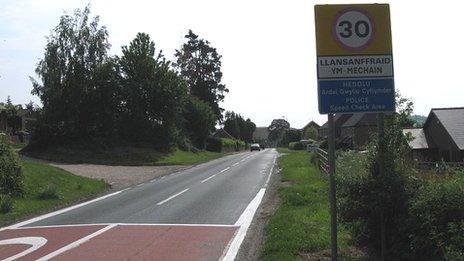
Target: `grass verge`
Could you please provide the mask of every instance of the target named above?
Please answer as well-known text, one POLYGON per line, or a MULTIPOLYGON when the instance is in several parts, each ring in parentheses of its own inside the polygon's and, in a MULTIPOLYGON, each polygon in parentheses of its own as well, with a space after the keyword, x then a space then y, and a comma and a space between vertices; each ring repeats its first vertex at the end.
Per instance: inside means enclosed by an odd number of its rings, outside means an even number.
POLYGON ((0 227, 19 219, 53 210, 57 207, 67 205, 85 199, 103 192, 107 189, 107 184, 103 181, 74 175, 61 169, 50 166, 46 164, 26 161, 23 161, 22 164, 24 177, 25 191, 25 195, 21 198, 15 198, 13 209, 9 212, 5 214, 0 214, 0 227))
POLYGON ((86 163, 89 164, 115 165, 136 166, 171 165, 189 165, 202 163, 214 159, 224 156, 227 153, 208 152, 210 151, 190 152, 184 151, 177 149, 171 152, 161 152, 151 148, 129 147, 117 147, 101 149, 91 149, 82 147, 50 147, 38 150, 38 149, 31 150, 27 148, 20 153, 35 158, 57 162, 76 164, 86 163))
MULTIPOLYGON (((311 256, 315 255, 315 258, 327 256, 327 250, 330 249, 330 221, 328 195, 328 186, 326 178, 320 173, 318 169, 310 163, 310 153, 303 151, 294 151, 286 149, 279 149, 279 153, 286 153, 279 158, 278 164, 282 171, 282 180, 285 185, 279 189, 278 195, 281 200, 278 208, 275 213, 271 218, 265 229, 266 236, 261 257, 262 260, 296 260, 301 253, 311 253, 311 256)), ((338 243, 340 248, 346 248, 349 244, 349 236, 346 230, 339 226, 338 237, 338 243)))
POLYGON ((226 153, 211 152, 207 151, 196 152, 196 153, 179 150, 175 150, 175 151, 162 158, 155 162, 156 165, 191 165, 198 164, 212 160, 226 155, 226 153))

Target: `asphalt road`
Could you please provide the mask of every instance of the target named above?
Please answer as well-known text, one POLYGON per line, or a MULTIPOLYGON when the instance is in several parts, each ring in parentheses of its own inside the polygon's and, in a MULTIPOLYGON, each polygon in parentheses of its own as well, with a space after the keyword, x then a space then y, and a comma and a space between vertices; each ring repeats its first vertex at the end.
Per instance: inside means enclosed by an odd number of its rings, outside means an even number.
POLYGON ((277 155, 276 151, 272 149, 267 149, 259 152, 245 152, 228 156, 179 172, 160 178, 151 181, 126 190, 118 194, 72 210, 27 225, 24 227, 81 224, 122 223, 151 224, 215 224, 234 225, 248 205, 265 184, 269 176, 270 170, 277 155))

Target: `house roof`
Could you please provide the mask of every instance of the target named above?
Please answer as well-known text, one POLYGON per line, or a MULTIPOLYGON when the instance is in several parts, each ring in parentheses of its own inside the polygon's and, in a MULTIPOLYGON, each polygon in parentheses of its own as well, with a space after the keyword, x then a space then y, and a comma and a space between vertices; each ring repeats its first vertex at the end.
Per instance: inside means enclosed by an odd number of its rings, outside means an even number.
POLYGON ((313 121, 310 121, 309 123, 305 125, 302 129, 304 130, 309 127, 314 127, 318 129, 319 127, 320 129, 320 125, 313 121))
POLYGON ((256 140, 263 140, 268 138, 269 132, 267 127, 256 127, 256 128, 253 134, 253 139, 256 140))
POLYGON ((355 113, 341 126, 344 127, 364 126, 376 126, 377 124, 377 114, 375 113, 355 113))
MULTIPOLYGON (((339 127, 343 125, 353 114, 335 114, 334 117, 334 125, 337 127, 339 127)), ((328 128, 328 121, 321 126, 321 128, 328 128)))
POLYGON ((213 134, 213 137, 222 138, 236 139, 231 135, 230 135, 227 131, 222 128, 218 130, 213 134))
POLYGON ((433 148, 434 146, 427 138, 423 129, 421 128, 411 128, 407 129, 403 129, 403 134, 405 134, 410 133, 413 139, 411 141, 407 141, 411 149, 426 149, 433 148))
MULTIPOLYGON (((431 110, 431 113, 434 113, 440 122, 444 127, 459 149, 460 150, 464 150, 464 107, 457 107, 455 108, 435 108, 431 110)), ((428 124, 430 116, 424 125, 425 126, 428 124)))

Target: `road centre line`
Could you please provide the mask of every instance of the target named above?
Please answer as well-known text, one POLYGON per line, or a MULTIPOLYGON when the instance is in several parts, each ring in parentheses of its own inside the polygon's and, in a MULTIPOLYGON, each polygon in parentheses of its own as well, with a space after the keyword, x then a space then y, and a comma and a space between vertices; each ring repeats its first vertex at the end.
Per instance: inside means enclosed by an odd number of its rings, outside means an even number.
POLYGON ((232 165, 232 166, 236 166, 240 163, 238 162, 237 162, 232 165))
POLYGON ((218 174, 215 174, 201 181, 201 183, 203 183, 209 180, 217 175, 218 174))
POLYGON ((184 193, 190 189, 188 188, 186 189, 184 189, 184 190, 173 195, 164 200, 157 203, 156 205, 160 206, 161 205, 178 196, 184 193))
POLYGON ((40 221, 44 219, 48 218, 67 212, 84 206, 95 202, 103 200, 121 193, 130 188, 127 188, 101 197, 88 201, 79 204, 53 212, 36 217, 16 224, 6 227, 0 228, 0 232, 1 231, 9 229, 14 229, 33 223, 40 221))
POLYGON ((220 173, 222 173, 230 169, 230 167, 228 167, 224 169, 219 172, 220 173))
POLYGON ((95 237, 117 226, 117 224, 113 224, 105 227, 89 235, 78 240, 59 249, 49 254, 38 259, 36 260, 38 261, 42 261, 49 260, 67 251, 77 247, 82 244, 95 237))

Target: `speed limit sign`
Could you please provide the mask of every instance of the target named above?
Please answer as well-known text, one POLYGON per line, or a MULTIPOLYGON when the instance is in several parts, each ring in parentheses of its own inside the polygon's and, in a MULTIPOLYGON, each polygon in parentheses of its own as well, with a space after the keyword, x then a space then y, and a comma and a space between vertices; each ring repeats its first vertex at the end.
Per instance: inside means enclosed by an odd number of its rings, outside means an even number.
POLYGON ((395 111, 394 98, 393 65, 389 4, 367 4, 365 5, 315 5, 316 31, 317 65, 319 108, 320 113, 384 112, 395 111))
POLYGON ((334 20, 333 29, 336 38, 340 44, 349 49, 361 49, 365 47, 370 43, 374 36, 374 24, 367 14, 360 10, 353 9, 355 10, 347 10, 342 13, 334 20))

